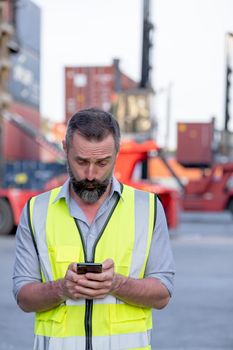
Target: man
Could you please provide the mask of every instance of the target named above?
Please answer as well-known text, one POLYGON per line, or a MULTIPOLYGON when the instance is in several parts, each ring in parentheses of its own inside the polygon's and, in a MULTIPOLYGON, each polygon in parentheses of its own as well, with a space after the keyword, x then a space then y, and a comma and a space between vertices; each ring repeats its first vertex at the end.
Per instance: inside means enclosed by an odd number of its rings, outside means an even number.
POLYGON ((152 308, 160 309, 166 306, 172 293, 174 269, 165 216, 161 203, 153 194, 137 190, 121 184, 114 178, 113 173, 120 142, 120 133, 118 124, 111 114, 97 109, 86 109, 77 113, 70 119, 63 147, 66 154, 69 178, 62 187, 42 194, 32 199, 25 208, 17 231, 16 258, 14 272, 14 293, 18 304, 25 312, 36 312, 34 350, 72 350, 151 349, 152 308), (78 262, 93 262, 102 263, 102 273, 77 274, 78 262))

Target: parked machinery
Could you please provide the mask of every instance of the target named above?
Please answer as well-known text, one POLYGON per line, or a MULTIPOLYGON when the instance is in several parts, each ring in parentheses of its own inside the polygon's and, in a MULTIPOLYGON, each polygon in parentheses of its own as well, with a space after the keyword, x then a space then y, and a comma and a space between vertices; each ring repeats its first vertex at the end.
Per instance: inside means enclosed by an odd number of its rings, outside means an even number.
POLYGON ((222 154, 221 138, 216 141, 214 123, 213 121, 209 123, 178 123, 177 161, 185 167, 197 168, 201 170, 201 175, 199 179, 189 181, 183 188, 183 199, 182 201, 184 210, 207 211, 218 211, 229 210, 233 213, 233 161, 231 157, 232 148, 228 142, 228 148, 224 146, 224 154, 222 154), (228 154, 225 153, 226 148, 228 150, 228 154))
MULTIPOLYGON (((29 188, 11 187, 0 189, 0 234, 8 234, 14 227, 18 225, 22 209, 29 198, 53 187, 61 185, 67 177, 65 163, 65 156, 62 150, 58 149, 55 145, 50 142, 29 124, 13 115, 7 113, 6 115, 11 123, 12 122, 29 136, 34 139, 34 141, 47 148, 51 151, 56 153, 61 162, 57 167, 47 164, 41 164, 35 165, 34 172, 34 177, 37 172, 44 174, 44 181, 41 181, 40 188, 37 186, 29 188)), ((125 141, 121 143, 119 154, 116 162, 115 175, 120 181, 131 186, 158 194, 163 204, 168 223, 169 228, 176 228, 179 222, 179 213, 180 207, 178 192, 167 187, 152 183, 149 179, 145 180, 145 164, 151 151, 159 150, 154 141, 150 140, 140 143, 133 141, 125 141)), ((29 170, 29 166, 25 169, 26 175, 29 170)))

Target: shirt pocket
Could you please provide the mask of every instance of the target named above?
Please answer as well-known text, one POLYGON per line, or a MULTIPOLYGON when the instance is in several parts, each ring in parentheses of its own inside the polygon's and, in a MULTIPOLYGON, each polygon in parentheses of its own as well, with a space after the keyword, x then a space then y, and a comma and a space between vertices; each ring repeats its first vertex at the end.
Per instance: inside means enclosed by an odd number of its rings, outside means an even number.
POLYGON ((112 334, 130 333, 139 332, 147 332, 146 321, 146 315, 143 308, 133 306, 125 303, 120 304, 115 304, 110 305, 110 314, 111 330, 112 334))
POLYGON ((69 265, 72 263, 83 261, 83 256, 82 251, 79 246, 64 245, 62 246, 58 246, 52 247, 48 250, 50 251, 51 262, 53 266, 53 270, 55 274, 55 279, 62 278, 65 276, 67 270, 69 265))
POLYGON ((129 265, 124 265, 120 264, 122 265, 115 265, 115 273, 122 275, 127 276, 129 275, 129 271, 130 269, 129 265))
POLYGON ((131 249, 127 248, 129 249, 123 249, 119 251, 118 251, 117 255, 112 259, 114 259, 115 267, 115 271, 118 275, 119 274, 126 276, 129 276, 130 272, 131 261, 132 257, 132 249, 131 249))
POLYGON ((43 312, 40 312, 36 314, 36 324, 35 326, 36 334, 40 334, 49 337, 54 337, 64 335, 65 331, 65 323, 67 311, 67 307, 62 305, 59 306, 51 310, 43 312))

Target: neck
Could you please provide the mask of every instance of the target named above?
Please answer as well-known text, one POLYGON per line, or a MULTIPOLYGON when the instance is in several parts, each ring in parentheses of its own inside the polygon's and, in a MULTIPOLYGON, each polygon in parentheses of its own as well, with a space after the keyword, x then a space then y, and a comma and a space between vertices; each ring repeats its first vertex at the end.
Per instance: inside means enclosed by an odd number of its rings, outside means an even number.
POLYGON ((96 202, 92 203, 88 203, 82 200, 74 191, 71 185, 70 186, 70 192, 72 197, 79 206, 83 211, 89 222, 90 223, 93 221, 96 215, 98 210, 108 196, 111 190, 111 182, 110 182, 106 190, 103 194, 96 202))

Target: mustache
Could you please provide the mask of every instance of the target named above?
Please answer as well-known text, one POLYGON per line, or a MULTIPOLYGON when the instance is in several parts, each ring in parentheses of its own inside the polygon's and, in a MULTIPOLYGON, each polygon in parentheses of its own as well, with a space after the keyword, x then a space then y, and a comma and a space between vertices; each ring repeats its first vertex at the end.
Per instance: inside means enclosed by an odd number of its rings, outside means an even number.
POLYGON ((92 190, 96 190, 104 188, 108 185, 109 181, 109 179, 106 179, 102 181, 95 180, 89 180, 86 179, 78 181, 76 179, 75 183, 75 187, 78 189, 86 189, 90 191, 92 190))

